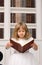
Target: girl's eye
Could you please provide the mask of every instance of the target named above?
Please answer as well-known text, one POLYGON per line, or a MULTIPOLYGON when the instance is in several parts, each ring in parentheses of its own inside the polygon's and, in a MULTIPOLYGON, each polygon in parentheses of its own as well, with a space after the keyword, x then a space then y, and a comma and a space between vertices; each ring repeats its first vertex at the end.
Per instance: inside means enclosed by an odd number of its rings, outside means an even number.
MULTIPOLYGON (((20 30, 19 32, 21 32, 20 30)), ((24 32, 23 30, 22 32, 24 32)))
POLYGON ((21 32, 20 30, 19 32, 21 32))
POLYGON ((24 32, 23 30, 22 32, 24 32))
POLYGON ((18 30, 18 32, 25 32, 25 30, 18 30))

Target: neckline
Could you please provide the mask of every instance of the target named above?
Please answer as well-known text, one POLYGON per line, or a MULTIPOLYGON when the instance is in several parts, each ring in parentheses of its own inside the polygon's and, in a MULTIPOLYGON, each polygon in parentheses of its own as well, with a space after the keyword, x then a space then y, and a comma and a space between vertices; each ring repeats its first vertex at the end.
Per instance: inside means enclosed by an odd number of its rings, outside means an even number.
POLYGON ((19 38, 19 40, 26 40, 23 38, 19 38))

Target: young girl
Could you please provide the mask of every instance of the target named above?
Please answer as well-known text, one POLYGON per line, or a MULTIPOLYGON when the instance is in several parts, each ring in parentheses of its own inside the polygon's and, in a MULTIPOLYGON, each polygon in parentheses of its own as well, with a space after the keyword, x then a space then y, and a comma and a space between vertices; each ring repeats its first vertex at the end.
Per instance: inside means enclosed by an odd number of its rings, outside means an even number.
MULTIPOLYGON (((32 52, 31 54, 27 49, 27 51, 23 53, 17 52, 15 49, 16 52, 15 53, 11 55, 8 65, 36 65, 36 63, 34 59, 32 52)), ((13 39, 18 42, 21 43, 23 43, 25 40, 25 42, 30 38, 32 38, 29 32, 26 24, 22 22, 18 22, 20 23, 17 23, 14 30, 13 37, 10 39, 13 39)), ((32 44, 31 45, 34 50, 36 50, 38 49, 38 46, 34 43, 32 44)), ((9 48, 13 46, 12 43, 8 42, 6 45, 6 48, 9 48)))

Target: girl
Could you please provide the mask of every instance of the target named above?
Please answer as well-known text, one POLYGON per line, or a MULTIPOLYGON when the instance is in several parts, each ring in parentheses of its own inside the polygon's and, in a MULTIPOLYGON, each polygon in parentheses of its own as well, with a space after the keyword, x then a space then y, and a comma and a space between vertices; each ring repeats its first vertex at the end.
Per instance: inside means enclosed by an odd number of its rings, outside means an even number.
MULTIPOLYGON (((16 52, 15 53, 11 55, 8 65, 18 65, 16 64, 21 65, 37 65, 35 64, 36 62, 34 60, 32 52, 31 54, 27 49, 27 51, 23 53, 17 52, 15 49, 16 52)), ((13 39, 18 42, 21 43, 19 42, 23 43, 25 41, 26 42, 30 37, 31 39, 31 36, 29 32, 26 24, 22 22, 18 22, 20 23, 17 23, 14 30, 13 37, 10 39, 13 39)), ((34 43, 32 44, 31 45, 34 50, 36 50, 38 49, 38 46, 34 43)), ((6 48, 8 48, 12 46, 12 43, 8 42, 6 45, 6 48)))

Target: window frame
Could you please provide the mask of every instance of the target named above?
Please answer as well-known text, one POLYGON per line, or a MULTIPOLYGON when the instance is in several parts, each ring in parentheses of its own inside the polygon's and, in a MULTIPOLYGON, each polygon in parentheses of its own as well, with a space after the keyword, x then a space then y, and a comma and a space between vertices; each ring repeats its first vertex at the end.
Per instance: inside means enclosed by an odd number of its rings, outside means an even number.
POLYGON ((31 13, 32 12, 32 13, 36 13, 36 24, 33 24, 33 25, 32 24, 27 24, 27 26, 29 26, 29 28, 36 28, 36 39, 38 39, 39 40, 40 39, 41 40, 42 39, 41 33, 42 34, 42 31, 41 31, 41 20, 42 18, 41 18, 41 0, 36 0, 36 8, 22 8, 22 7, 17 7, 15 8, 15 7, 10 7, 10 0, 4 0, 4 7, 3 8, 2 7, 0 7, 1 8, 0 13, 1 11, 3 12, 4 11, 4 22, 2 26, 4 28, 4 39, 7 39, 7 40, 10 39, 10 28, 13 28, 13 25, 15 26, 15 24, 12 23, 12 24, 10 23, 10 13, 31 13), (38 32, 40 32, 38 33, 38 32), (40 15, 40 16, 39 15, 40 15), (4 27, 3 26, 4 26, 4 27))

